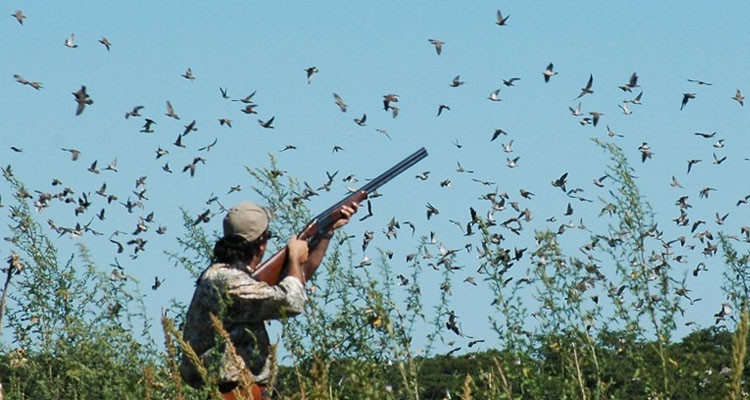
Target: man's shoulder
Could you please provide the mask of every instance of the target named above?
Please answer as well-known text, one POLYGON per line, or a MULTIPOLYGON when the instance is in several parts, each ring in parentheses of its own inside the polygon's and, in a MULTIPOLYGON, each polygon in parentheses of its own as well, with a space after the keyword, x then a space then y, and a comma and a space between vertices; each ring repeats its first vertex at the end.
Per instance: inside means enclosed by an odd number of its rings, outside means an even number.
POLYGON ((257 282, 252 276, 249 271, 223 263, 214 263, 206 269, 200 277, 199 282, 206 284, 223 283, 240 281, 251 282, 257 282))

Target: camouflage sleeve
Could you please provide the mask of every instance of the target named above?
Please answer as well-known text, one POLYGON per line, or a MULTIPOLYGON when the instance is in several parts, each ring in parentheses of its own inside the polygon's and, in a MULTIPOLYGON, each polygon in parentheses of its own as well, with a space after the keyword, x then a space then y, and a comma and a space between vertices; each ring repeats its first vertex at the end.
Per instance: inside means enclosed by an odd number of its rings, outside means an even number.
POLYGON ((234 317, 248 321, 257 321, 296 316, 302 312, 305 300, 304 287, 298 279, 293 277, 286 277, 277 285, 273 286, 264 282, 260 282, 246 276, 237 278, 227 282, 227 292, 232 300, 233 308, 240 312, 234 317))

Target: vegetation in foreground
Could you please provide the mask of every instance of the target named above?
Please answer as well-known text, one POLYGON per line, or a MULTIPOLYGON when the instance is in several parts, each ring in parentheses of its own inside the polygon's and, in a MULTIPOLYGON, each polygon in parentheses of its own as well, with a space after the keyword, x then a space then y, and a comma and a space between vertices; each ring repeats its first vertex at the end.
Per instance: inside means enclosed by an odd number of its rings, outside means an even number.
MULTIPOLYGON (((322 272, 314 282, 305 316, 283 326, 283 337, 290 354, 273 378, 271 388, 281 399, 531 399, 546 398, 581 399, 735 399, 747 397, 746 370, 749 323, 746 307, 750 253, 735 249, 738 242, 719 234, 714 249, 724 255, 726 271, 723 289, 728 298, 724 320, 739 316, 733 331, 718 327, 697 330, 678 341, 674 338, 677 314, 684 312, 688 300, 685 279, 672 269, 673 258, 668 255, 653 215, 621 150, 612 144, 596 143, 611 155, 608 174, 615 186, 603 203, 602 214, 611 220, 607 232, 592 232, 577 256, 567 255, 560 232, 535 231, 536 248, 529 250, 527 275, 524 279, 511 279, 510 269, 517 260, 498 231, 507 227, 476 216, 472 221, 481 236, 481 275, 494 294, 490 321, 500 344, 498 349, 462 355, 436 354, 437 345, 448 341, 446 334, 461 333, 449 306, 455 254, 448 252, 438 258, 444 288, 437 306, 426 307, 419 282, 428 259, 414 256, 409 262, 410 275, 396 278, 387 252, 366 267, 353 259, 353 251, 345 238, 330 250, 322 272), (416 334, 427 337, 425 347, 417 355, 411 341, 416 334), (529 292, 536 301, 533 305, 522 301, 529 292), (616 266, 611 272, 600 269, 602 263, 616 266)), ((34 218, 27 190, 8 168, 2 173, 15 192, 15 203, 9 206, 11 238, 17 250, 7 258, 0 325, 12 344, 0 350, 0 378, 6 399, 193 399, 220 398, 210 386, 198 391, 183 385, 176 368, 180 357, 189 352, 178 331, 185 308, 177 303, 166 310, 161 321, 165 340, 154 340, 138 286, 118 273, 106 274, 93 263, 85 245, 79 245, 77 255, 62 256, 34 218)), ((284 237, 300 229, 309 216, 303 201, 288 201, 301 191, 294 178, 281 176, 273 158, 268 168, 248 171, 257 182, 256 190, 277 213, 274 230, 284 237)), ((208 264, 213 239, 185 214, 186 233, 180 240, 181 248, 169 254, 173 261, 195 275, 208 264)), ((417 243, 414 254, 425 254, 437 246, 425 237, 417 243)), ((220 339, 224 329, 216 323, 216 333, 220 339)), ((212 380, 211 368, 205 368, 206 380, 212 380)))

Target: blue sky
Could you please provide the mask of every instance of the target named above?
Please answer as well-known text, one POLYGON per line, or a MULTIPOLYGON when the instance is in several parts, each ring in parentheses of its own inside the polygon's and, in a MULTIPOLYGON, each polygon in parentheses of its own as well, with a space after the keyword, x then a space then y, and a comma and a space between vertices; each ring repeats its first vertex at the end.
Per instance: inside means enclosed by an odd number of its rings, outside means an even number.
MULTIPOLYGON (((106 239, 113 230, 133 231, 136 217, 154 210, 156 222, 146 234, 147 251, 135 260, 120 255, 119 260, 141 283, 154 316, 174 298, 187 303, 192 295, 191 278, 171 265, 162 252, 177 249, 176 236, 181 233, 180 206, 198 216, 213 193, 226 205, 255 199, 245 167, 266 167, 271 152, 289 174, 318 187, 326 179, 325 171, 340 171, 333 191, 308 203, 313 213, 324 209, 347 189, 342 176, 373 177, 423 145, 431 156, 381 190, 385 195, 374 203, 375 217, 346 227, 358 247, 365 229, 377 232, 370 249, 392 247, 400 259, 416 244, 405 235, 398 243, 390 242, 380 233, 391 217, 416 222, 419 234, 434 232, 451 249, 467 242, 449 219, 467 221, 469 207, 487 210, 478 197, 491 189, 471 179, 489 180, 532 211, 535 218, 518 238, 508 233, 506 247, 533 247, 533 231, 583 218, 589 229, 603 231, 608 222, 596 217, 602 205, 595 199, 606 194, 590 182, 604 173, 607 157, 589 138, 613 139, 628 154, 665 237, 686 234, 670 221, 679 214, 673 202, 682 195, 690 196, 692 220, 704 219, 708 229, 736 234, 749 220, 747 207, 734 206, 747 193, 749 110, 731 99, 737 88, 750 93, 745 20, 750 7, 744 1, 724 2, 721 7, 703 2, 540 3, 536 2, 321 2, 130 2, 107 5, 89 0, 73 4, 13 1, 4 3, 0 23, 4 62, 0 63, 0 136, 0 164, 9 164, 30 188, 50 192, 53 176, 80 193, 89 191, 96 202, 88 214, 77 219, 70 208, 57 203, 38 216, 42 223, 51 218, 63 227, 88 222, 104 204, 93 192, 104 183, 125 202, 139 176, 148 176, 146 208, 131 215, 116 205, 107 206, 107 219, 91 224, 106 236, 57 241, 64 252, 78 239, 90 246, 104 269, 113 260, 113 247, 106 239), (548 183, 568 171, 570 187, 581 187, 594 203, 573 202, 574 215, 562 216, 570 199, 548 183), (590 110, 605 113, 597 126, 582 126, 568 110, 580 101, 585 117, 590 110), (257 115, 243 115, 240 103, 220 98, 220 86, 235 100, 256 91, 257 115), (86 85, 94 103, 77 117, 71 93, 86 85), (144 106, 141 114, 156 121, 153 134, 140 133, 144 118, 122 118, 136 105, 144 106), (382 109, 382 95, 398 93, 400 112, 396 119, 382 109), (96 159, 100 169, 117 157, 119 172, 88 173, 87 168, 96 159), (184 137, 185 149, 172 144, 185 125, 194 119, 198 130, 184 137), (627 105, 634 113, 625 116, 617 106, 642 90, 642 105, 627 105), (197 155, 206 159, 192 178, 180 170, 197 155), (618 89, 636 71, 641 87, 628 94, 618 89), (646 141, 654 151, 653 159, 641 164, 638 146, 646 141), (14 82, 13 74, 44 83, 40 91, 14 82), (541 73, 551 61, 559 74, 545 84, 541 73), (594 93, 574 101, 592 74, 594 93), (427 222, 424 210, 428 201, 442 213, 427 222), (164 116, 167 99, 182 118, 178 121, 164 116), (723 228, 713 223, 715 212, 731 214, 723 228), (350 106, 343 114, 333 102, 334 91, 350 106), (495 25, 497 9, 510 16, 506 27, 495 25), (79 148, 82 157, 74 163, 62 148, 79 148), (147 289, 156 275, 166 280, 157 292, 147 289), (308 85, 303 69, 313 66, 320 70, 308 85), (257 121, 274 116, 274 130, 261 128, 257 121), (680 104, 684 92, 697 93, 681 112, 680 104), (520 187, 537 194, 532 200, 518 199, 520 187), (10 15, 20 8, 27 17, 22 26, 10 15), (473 175, 456 173, 456 161, 475 171, 473 175), (78 48, 66 48, 62 42, 73 32, 78 48), (487 101, 488 94, 499 87, 502 102, 487 101), (717 188, 708 199, 698 198, 700 188, 717 188), (445 41, 440 57, 428 39, 445 41), (687 159, 703 159, 688 176, 687 159), (154 151, 161 146, 171 153, 156 161, 154 151), (456 74, 467 83, 455 88, 448 85, 456 74), (506 167, 506 157, 520 157, 517 168, 506 167), (492 132, 499 127, 509 133, 491 142, 492 132), (97 42, 104 35, 113 44, 110 52, 97 42), (705 140, 692 133, 715 131, 716 137, 705 140), (361 127, 352 122, 366 112, 368 125, 361 127), (189 66, 197 78, 191 82, 181 76, 189 66), (513 154, 504 153, 501 145, 513 139, 513 154), (728 158, 721 165, 712 164, 712 153, 728 158), (506 87, 501 80, 519 76, 515 87, 506 87), (234 127, 218 126, 218 118, 231 118, 234 127), (685 189, 669 187, 671 176, 676 176, 685 189), (197 150, 216 139, 218 144, 209 152, 197 150), (165 236, 153 233, 160 224, 169 227, 165 236), (425 182, 413 177, 424 170, 431 173, 425 182), (623 137, 607 138, 607 125, 623 137), (243 191, 226 195, 230 187, 239 184, 243 191), (439 187, 443 179, 452 179, 451 188, 439 187), (719 139, 726 139, 724 148, 711 147, 719 139), (698 85, 686 79, 700 79, 713 85, 698 85), (451 106, 437 118, 439 104, 451 106), (160 170, 167 160, 174 174, 160 170), (278 153, 289 143, 298 149, 278 153), (334 144, 346 149, 332 155, 334 144), (391 139, 375 130, 386 129, 391 139)), ((460 254, 465 269, 457 273, 451 303, 468 334, 493 341, 482 308, 492 300, 461 280, 476 269, 474 255, 460 254)), ((703 260, 711 270, 687 285, 702 299, 684 317, 707 327, 721 304, 721 257, 705 258, 697 251, 688 255, 687 272, 703 260)), ((423 281, 427 298, 437 298, 438 272, 423 281)), ((7 184, 0 189, 4 204, 11 201, 7 184)), ((522 277, 529 259, 513 268, 522 277)), ((3 240, 0 254, 8 254, 12 246, 3 240)), ((218 216, 205 227, 219 230, 218 216)))

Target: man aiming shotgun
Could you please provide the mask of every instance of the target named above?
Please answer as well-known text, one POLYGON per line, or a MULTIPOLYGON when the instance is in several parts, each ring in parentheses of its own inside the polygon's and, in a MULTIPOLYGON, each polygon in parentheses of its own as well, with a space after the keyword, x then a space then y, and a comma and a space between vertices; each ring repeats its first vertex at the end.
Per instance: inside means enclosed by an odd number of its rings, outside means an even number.
MULTIPOLYGON (((296 316, 302 312, 305 300, 304 285, 321 263, 335 230, 347 224, 361 202, 370 193, 426 156, 426 151, 422 148, 315 218, 297 235, 292 236, 285 247, 261 264, 271 233, 268 229, 272 214, 269 210, 250 202, 241 203, 231 208, 223 219, 223 237, 215 244, 212 264, 199 276, 195 291, 185 318, 184 339, 191 346, 206 368, 216 368, 218 372, 218 389, 226 399, 234 399, 237 392, 255 400, 268 399, 265 389, 272 367, 269 357, 270 342, 264 321, 296 316), (217 342, 216 333, 211 322, 210 314, 219 317, 230 338, 238 358, 231 354, 228 346, 217 342), (243 387, 242 382, 253 381, 250 387, 243 387)), ((198 387, 205 383, 197 368, 187 356, 183 356, 180 369, 184 380, 191 386, 198 387)))

